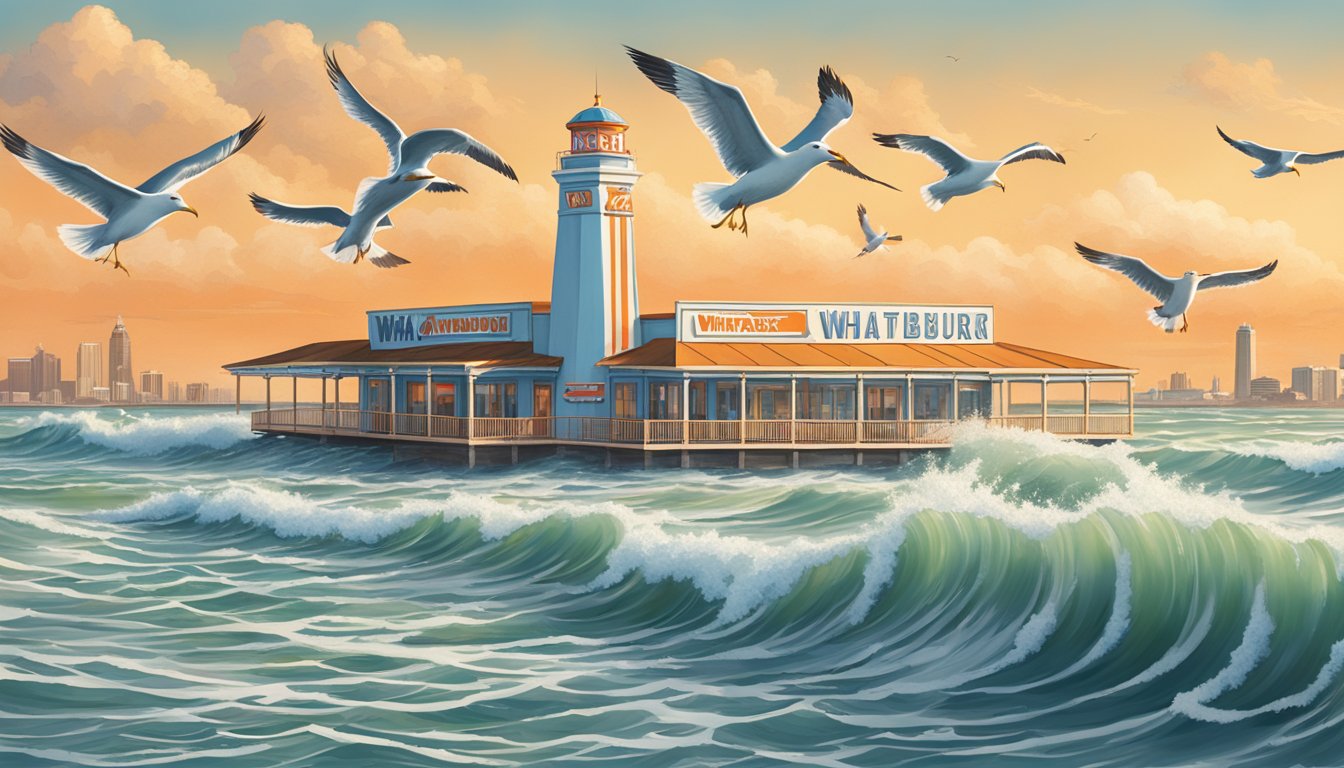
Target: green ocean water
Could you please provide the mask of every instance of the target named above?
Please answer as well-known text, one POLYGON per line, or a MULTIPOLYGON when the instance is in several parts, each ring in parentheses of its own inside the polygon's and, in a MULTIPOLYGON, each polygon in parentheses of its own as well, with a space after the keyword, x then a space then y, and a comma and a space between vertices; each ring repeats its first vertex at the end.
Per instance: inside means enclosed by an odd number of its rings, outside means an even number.
POLYGON ((467 765, 812 766, 1305 766, 1344 765, 1344 410, 1141 410, 1136 441, 1096 448, 1043 435, 965 426, 951 451, 900 467, 795 471, 610 470, 576 459, 472 470, 393 460, 389 450, 251 435, 246 417, 218 410, 40 411, 0 408, 0 766, 392 766, 467 765))

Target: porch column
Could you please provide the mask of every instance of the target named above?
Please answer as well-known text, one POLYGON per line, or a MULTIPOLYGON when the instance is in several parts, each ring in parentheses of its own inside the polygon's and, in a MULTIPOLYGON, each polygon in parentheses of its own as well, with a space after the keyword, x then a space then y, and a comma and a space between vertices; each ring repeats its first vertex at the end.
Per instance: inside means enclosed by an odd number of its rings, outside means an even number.
POLYGON ((1090 414, 1091 384, 1090 377, 1086 377, 1083 382, 1083 434, 1087 434, 1090 430, 1090 414))
POLYGON ((1128 408, 1129 434, 1133 436, 1134 430, 1134 397, 1133 374, 1130 374, 1127 378, 1127 392, 1128 408))
POLYGON ((1041 379, 1041 428, 1043 432, 1048 432, 1048 378, 1043 375, 1041 379))
POLYGON ((912 388, 913 380, 910 374, 905 374, 904 421, 913 421, 913 401, 912 388))
POLYGON ((334 393, 335 409, 338 413, 341 408, 341 403, 339 387, 342 376, 338 374, 334 376, 334 393))
POLYGON ((239 415, 241 407, 241 377, 235 373, 235 413, 239 415))
POLYGON ((466 436, 469 441, 474 436, 474 390, 476 375, 473 371, 467 370, 467 425, 466 436))
POLYGON ((325 423, 325 413, 327 409, 327 381, 328 377, 326 373, 324 372, 321 378, 321 409, 323 412, 323 418, 325 423))
MULTIPOLYGON (((690 377, 689 373, 684 373, 682 385, 682 406, 681 410, 682 420, 682 443, 689 443, 689 427, 690 377)), ((683 454, 683 465, 685 457, 683 454)))
POLYGON ((271 377, 269 373, 264 375, 266 394, 266 422, 268 427, 270 426, 271 418, 271 408, 272 404, 271 387, 271 377))
POLYGON ((395 369, 389 367, 390 403, 390 434, 397 435, 396 413, 397 415, 397 397, 396 376, 395 369))
POLYGON ((739 403, 739 441, 745 443, 746 439, 746 411, 747 407, 746 396, 746 374, 744 371, 740 376, 739 403))
POLYGON ((426 410, 425 431, 426 438, 433 435, 432 425, 434 401, 432 371, 427 367, 426 372, 426 383, 425 406, 426 410))
POLYGON ((298 427, 297 412, 297 375, 291 373, 292 387, 292 401, 291 405, 292 419, 292 429, 296 432, 298 427))
POLYGON ((960 421, 959 408, 959 382, 957 377, 954 373, 951 384, 952 394, 950 404, 951 408, 950 415, 952 421, 960 421))
POLYGON ((789 411, 790 425, 790 442, 797 442, 796 422, 797 418, 797 387, 796 374, 790 374, 790 407, 789 411))
MULTIPOLYGON (((856 415, 855 420, 856 424, 855 443, 863 442, 863 426, 865 406, 865 394, 863 373, 858 371, 856 381, 856 415)), ((861 458, 857 458, 856 462, 861 464, 861 458)))

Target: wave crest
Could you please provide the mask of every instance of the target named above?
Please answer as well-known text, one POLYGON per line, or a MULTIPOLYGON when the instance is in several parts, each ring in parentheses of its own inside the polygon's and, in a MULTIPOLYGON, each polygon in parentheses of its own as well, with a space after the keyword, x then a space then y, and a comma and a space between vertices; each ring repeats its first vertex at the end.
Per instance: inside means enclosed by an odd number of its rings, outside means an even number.
POLYGON ((49 427, 73 427, 85 443, 135 455, 150 456, 181 448, 198 447, 222 450, 256 437, 246 415, 224 414, 206 414, 182 416, 135 416, 122 413, 119 420, 111 420, 89 411, 68 413, 48 411, 20 420, 21 425, 34 429, 49 427))

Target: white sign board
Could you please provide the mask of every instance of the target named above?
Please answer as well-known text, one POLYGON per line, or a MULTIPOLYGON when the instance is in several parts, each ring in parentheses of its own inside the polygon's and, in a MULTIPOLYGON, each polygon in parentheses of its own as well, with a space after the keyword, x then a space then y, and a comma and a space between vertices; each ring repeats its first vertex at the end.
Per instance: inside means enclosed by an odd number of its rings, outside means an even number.
POLYGON ((987 305, 826 304, 774 303, 677 302, 677 340, 685 342, 714 342, 839 344, 890 343, 915 344, 992 344, 994 340, 994 308, 987 305))

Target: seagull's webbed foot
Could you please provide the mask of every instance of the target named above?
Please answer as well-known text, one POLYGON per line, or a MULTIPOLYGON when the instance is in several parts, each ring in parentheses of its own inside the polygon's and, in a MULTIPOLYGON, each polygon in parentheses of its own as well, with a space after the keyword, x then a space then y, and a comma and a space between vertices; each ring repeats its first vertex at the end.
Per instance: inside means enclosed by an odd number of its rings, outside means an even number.
POLYGON ((117 253, 117 246, 114 246, 110 254, 113 259, 113 266, 114 270, 119 269, 123 271, 129 278, 129 271, 119 260, 117 253))
POLYGON ((726 224, 730 230, 736 231, 740 229, 745 236, 747 233, 747 227, 745 213, 746 207, 740 204, 733 207, 724 218, 717 223, 712 225, 712 228, 718 229, 726 224), (737 217, 739 212, 741 212, 741 221, 739 222, 737 217))

